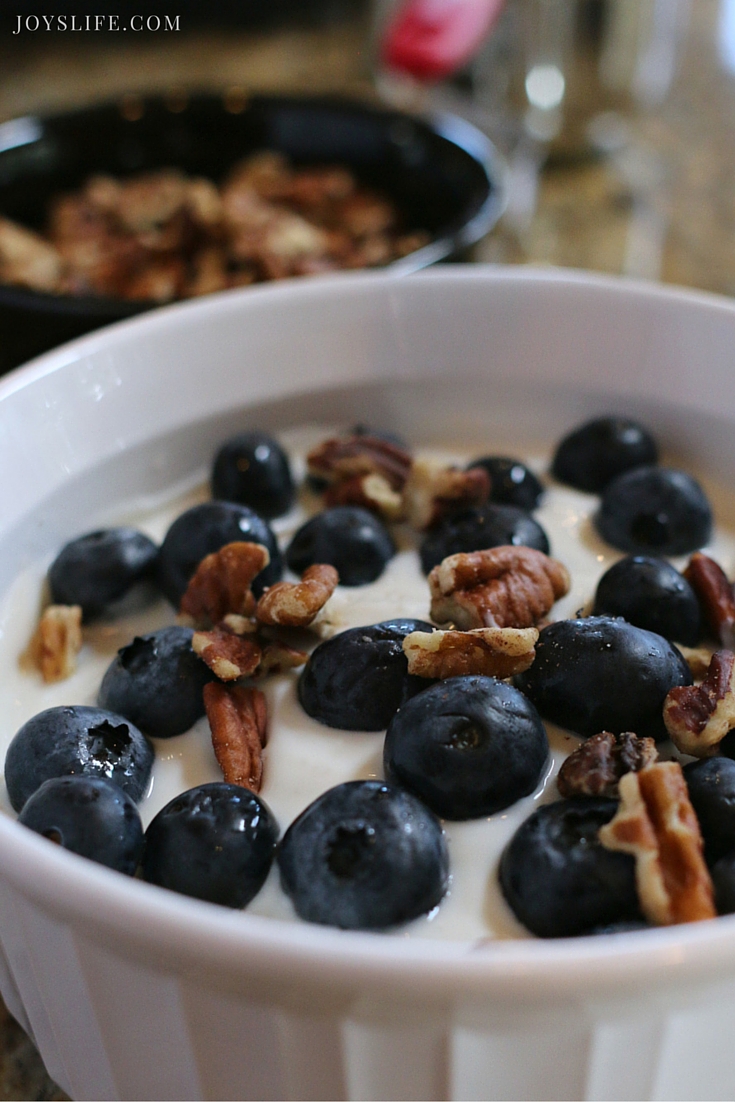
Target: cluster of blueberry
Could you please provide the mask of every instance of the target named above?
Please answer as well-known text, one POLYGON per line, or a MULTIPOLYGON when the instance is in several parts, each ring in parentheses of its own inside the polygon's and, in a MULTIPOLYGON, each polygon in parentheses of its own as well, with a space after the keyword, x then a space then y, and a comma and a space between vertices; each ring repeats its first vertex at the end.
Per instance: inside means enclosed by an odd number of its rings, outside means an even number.
MULTIPOLYGON (((589 422, 562 440, 551 468, 558 480, 602 497, 595 523, 605 540, 629 554, 599 581, 592 617, 554 622, 541 631, 534 664, 512 684, 476 675, 433 682, 409 675, 401 641, 411 632, 435 630, 419 620, 393 620, 344 631, 314 648, 297 685, 304 712, 324 725, 345 730, 386 731, 383 781, 352 781, 327 791, 293 822, 278 845, 279 826, 263 801, 247 790, 223 783, 203 785, 179 795, 157 815, 144 835, 136 805, 146 789, 155 753, 146 736, 166 738, 185 732, 204 712, 201 689, 214 675, 191 651, 191 629, 169 626, 122 647, 102 680, 97 707, 52 708, 30 719, 13 738, 4 767, 9 796, 23 823, 79 854, 186 894, 239 908, 256 896, 276 856, 283 886, 303 919, 350 928, 389 928, 433 909, 448 889, 449 861, 440 819, 461 820, 493 815, 535 790, 547 765, 549 747, 542 717, 584 737, 607 729, 663 739, 662 704, 670 688, 693 681, 676 643, 696 645, 702 632, 697 598, 682 575, 660 556, 694 551, 709 539, 713 517, 705 495, 690 475, 657 466, 656 444, 643 428, 627 420, 607 418, 589 422)), ((271 561, 253 583, 256 595, 281 578, 284 562, 297 574, 314 563, 331 563, 347 587, 375 580, 396 550, 383 521, 361 507, 337 506, 320 512, 297 531, 282 556, 268 521, 288 511, 296 496, 288 459, 275 440, 249 432, 227 441, 214 460, 211 501, 188 510, 172 523, 160 548, 134 529, 112 529, 75 539, 62 550, 48 572, 54 602, 81 605, 85 621, 107 610, 141 580, 151 579, 177 609, 198 562, 230 541, 247 540, 267 546, 271 561)), ((578 797, 542 807, 523 824, 505 851, 499 872, 503 893, 521 922, 539 936, 567 936, 640 920, 632 857, 603 850, 596 833, 615 813, 616 800, 578 797)), ((425 573, 451 554, 515 543, 549 552, 549 538, 532 515, 544 491, 538 479, 518 460, 487 456, 468 466, 484 466, 493 486, 488 504, 448 515, 424 535, 418 552, 425 573)), ((720 757, 686 767, 710 857, 731 862, 720 908, 735 909, 735 817, 735 761, 720 757)))

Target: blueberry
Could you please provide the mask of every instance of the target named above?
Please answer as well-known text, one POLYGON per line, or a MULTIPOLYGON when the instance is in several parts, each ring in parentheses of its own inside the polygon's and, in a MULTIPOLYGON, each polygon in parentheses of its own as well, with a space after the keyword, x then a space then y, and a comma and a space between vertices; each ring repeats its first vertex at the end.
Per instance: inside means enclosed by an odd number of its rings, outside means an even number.
POLYGON ((286 552, 287 566, 298 575, 315 563, 332 564, 338 570, 340 583, 346 586, 359 586, 376 580, 395 553, 395 545, 387 530, 380 520, 365 509, 351 506, 337 506, 318 514, 297 530, 286 552))
POLYGON ((420 554, 423 571, 427 573, 449 555, 506 545, 528 546, 548 554, 550 549, 548 538, 540 525, 525 511, 514 506, 490 503, 484 506, 463 511, 446 518, 426 534, 420 546, 420 554))
POLYGON ((648 431, 635 421, 626 418, 604 417, 589 421, 568 434, 558 445, 552 464, 552 472, 559 480, 583 491, 598 493, 613 479, 622 473, 641 466, 655 464, 658 457, 656 442, 648 431))
POLYGON ((735 913, 735 849, 716 862, 710 871, 715 894, 716 905, 718 913, 722 915, 735 913))
POLYGON ((635 862, 631 855, 605 850, 598 838, 598 831, 616 813, 617 801, 599 798, 575 798, 542 806, 523 822, 502 854, 499 875, 503 894, 519 921, 537 936, 546 938, 578 936, 616 923, 640 920, 635 878, 635 862))
POLYGON ((684 773, 690 800, 699 821, 705 847, 705 853, 709 862, 717 861, 721 857, 735 850, 735 762, 729 758, 717 756, 693 762, 685 766, 684 773))
POLYGON ((595 523, 602 537, 609 543, 623 551, 642 554, 673 555, 685 554, 696 550, 708 542, 712 528, 712 511, 707 498, 698 482, 685 472, 667 468, 641 467, 615 478, 605 489, 595 523))
POLYGON ((414 631, 434 631, 433 625, 417 620, 395 620, 346 630, 318 645, 312 653, 298 681, 298 699, 308 715, 325 725, 342 729, 368 731, 385 729, 397 710, 405 701, 432 683, 426 679, 408 674, 407 660, 401 647, 405 636, 414 631))
POLYGON ((615 563, 600 579, 594 600, 593 615, 622 616, 630 623, 658 634, 669 640, 693 647, 697 645, 701 632, 701 616, 699 602, 688 581, 666 560, 642 556, 629 556, 615 563))
POLYGON ((152 574, 159 550, 147 536, 132 528, 121 527, 96 531, 77 538, 64 546, 49 569, 48 576, 53 603, 82 606, 83 619, 88 620, 102 613, 108 605, 121 598, 138 582, 152 574))
POLYGON ((135 803, 121 788, 105 779, 89 776, 65 776, 46 780, 25 803, 19 817, 21 823, 70 851, 128 875, 135 873, 143 851, 143 828, 135 803))
POLYGON ((659 740, 668 737, 662 718, 664 700, 671 687, 692 684, 691 672, 679 651, 661 636, 610 617, 592 617, 583 619, 558 621, 543 629, 539 636, 534 663, 526 672, 517 676, 515 683, 534 703, 544 718, 586 738, 605 730, 616 734, 627 731, 659 740))
POLYGON ((243 908, 256 896, 265 881, 272 863, 279 832, 276 820, 264 802, 249 790, 237 785, 215 782, 192 788, 176 797, 157 814, 146 831, 146 846, 143 864, 143 875, 146 880, 185 895, 234 908, 243 908))
POLYGON ((280 516, 289 510, 294 500, 295 492, 287 454, 274 439, 260 432, 244 432, 226 441, 219 450, 214 461, 212 476, 212 494, 214 498, 246 505, 268 519, 280 516))
POLYGON ((328 790, 306 809, 290 826, 277 853, 282 885, 300 917, 308 921, 351 929, 383 929, 407 922, 431 910, 442 900, 448 885, 448 854, 441 825, 434 815, 413 795, 379 781, 352 781, 328 790))
POLYGON ((229 502, 211 501, 192 507, 177 518, 168 530, 160 550, 158 574, 158 583, 165 596, 177 609, 190 579, 201 560, 207 555, 218 550, 227 543, 238 541, 259 543, 267 547, 272 561, 256 578, 252 590, 259 596, 264 588, 273 584, 281 578, 283 565, 274 534, 265 520, 247 506, 229 502))
POLYGON ((14 736, 8 748, 5 764, 5 779, 10 801, 15 811, 20 811, 29 797, 48 779, 77 774, 106 778, 116 784, 136 802, 143 796, 150 776, 154 754, 151 745, 140 731, 122 716, 98 707, 80 706, 59 706, 42 711, 27 721, 14 736))
POLYGON ((98 704, 129 719, 148 735, 159 738, 167 738, 187 732, 204 713, 203 688, 215 676, 196 655, 191 648, 192 628, 169 626, 135 639, 131 643, 120 649, 104 675, 98 696, 98 704))
POLYGON ((535 790, 550 753, 546 733, 535 706, 518 690, 498 680, 482 676, 462 676, 438 682, 404 704, 389 723, 384 748, 385 778, 411 791, 441 817, 456 820, 487 816, 505 808, 535 790))
POLYGON ((543 486, 537 477, 521 462, 511 458, 495 456, 487 456, 472 461, 465 469, 482 468, 490 475, 491 483, 490 502, 512 505, 530 512, 537 507, 544 492, 543 486))

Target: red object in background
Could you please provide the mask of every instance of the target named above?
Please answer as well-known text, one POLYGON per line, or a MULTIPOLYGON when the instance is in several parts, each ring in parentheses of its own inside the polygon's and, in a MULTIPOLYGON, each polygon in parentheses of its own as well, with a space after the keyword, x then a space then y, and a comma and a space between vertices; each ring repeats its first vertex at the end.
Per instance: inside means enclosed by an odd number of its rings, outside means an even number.
POLYGON ((407 73, 421 81, 434 82, 449 77, 473 57, 498 20, 505 0, 406 0, 399 8, 386 29, 382 40, 381 61, 389 68, 407 73))

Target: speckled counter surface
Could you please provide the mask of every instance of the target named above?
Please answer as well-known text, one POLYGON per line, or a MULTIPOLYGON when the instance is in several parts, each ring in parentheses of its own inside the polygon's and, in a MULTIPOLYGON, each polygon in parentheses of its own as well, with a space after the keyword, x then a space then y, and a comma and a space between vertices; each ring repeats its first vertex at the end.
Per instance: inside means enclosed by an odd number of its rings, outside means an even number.
MULTIPOLYGON (((524 203, 514 204, 494 232, 474 250, 476 259, 510 263, 551 264, 637 276, 735 295, 735 74, 723 62, 723 14, 734 6, 724 0, 692 0, 689 24, 675 78, 663 101, 626 117, 624 138, 605 150, 588 148, 549 156, 524 203)), ((23 42, 0 38, 0 121, 39 110, 58 109, 135 92, 190 88, 259 90, 340 91, 371 96, 365 27, 354 23, 328 28, 248 34, 242 32, 152 37, 131 47, 125 44, 55 37, 23 42)), ((31 1042, 0 1004, 0 1099, 62 1099, 66 1097, 48 1078, 31 1042)))

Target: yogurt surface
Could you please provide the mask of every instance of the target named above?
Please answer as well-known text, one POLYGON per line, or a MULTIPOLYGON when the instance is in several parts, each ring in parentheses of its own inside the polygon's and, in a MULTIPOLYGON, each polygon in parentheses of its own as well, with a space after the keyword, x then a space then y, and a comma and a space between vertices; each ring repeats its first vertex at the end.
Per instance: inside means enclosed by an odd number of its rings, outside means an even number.
MULTIPOLYGON (((46 598, 45 575, 53 555, 24 570, 0 601, 0 746, 3 757, 16 730, 33 715, 52 706, 95 703, 101 679, 117 650, 136 636, 175 622, 175 612, 165 600, 149 592, 125 599, 111 615, 84 628, 84 643, 74 676, 49 686, 22 659, 46 598)), ((445 822, 451 865, 450 891, 435 911, 394 932, 392 936, 462 939, 529 937, 504 901, 497 883, 497 863, 506 842, 535 807, 558 798, 554 779, 563 760, 581 740, 547 723, 551 754, 537 791, 498 814, 466 822, 445 822)), ((344 732, 323 726, 306 715, 297 701, 297 671, 258 682, 269 700, 269 741, 265 753, 262 795, 284 832, 293 819, 321 793, 342 781, 382 777, 383 732, 344 732)), ((571 573, 571 591, 553 607, 553 620, 573 616, 591 602, 600 575, 622 555, 599 538, 591 520, 599 499, 547 480, 546 495, 534 515, 550 537, 551 555, 565 564, 571 573)), ((417 536, 401 525, 393 531, 399 550, 379 579, 367 586, 337 588, 321 616, 323 635, 400 616, 429 620, 429 588, 419 564, 417 536)), ((212 749, 207 719, 202 717, 188 733, 168 740, 153 740, 156 755, 150 787, 139 807, 145 825, 176 794, 195 785, 223 779, 212 749)), ((160 543, 171 521, 190 506, 208 498, 207 473, 202 471, 185 485, 174 486, 162 497, 126 501, 90 516, 87 531, 115 524, 132 524, 160 543)), ((716 518, 727 517, 730 527, 719 527, 707 550, 731 577, 735 569, 735 531, 732 498, 708 482, 707 487, 716 518)), ((336 430, 330 426, 310 426, 278 434, 291 459, 296 480, 303 481, 305 452, 336 430)), ((264 888, 247 909, 250 913, 299 922, 273 868, 264 888)), ((271 524, 283 548, 304 520, 321 507, 318 498, 304 489, 296 508, 271 524)), ((436 448, 416 452, 461 465, 480 454, 517 455, 514 445, 493 436, 484 449, 436 448)), ((539 449, 520 457, 536 474, 545 475, 552 450, 539 449)), ((315 634, 300 633, 298 641, 306 650, 319 639, 315 634)), ((13 815, 3 783, 0 808, 13 815)), ((672 560, 680 568, 687 560, 672 560)))

